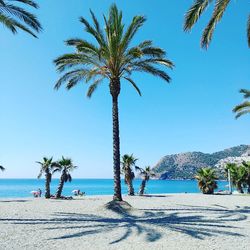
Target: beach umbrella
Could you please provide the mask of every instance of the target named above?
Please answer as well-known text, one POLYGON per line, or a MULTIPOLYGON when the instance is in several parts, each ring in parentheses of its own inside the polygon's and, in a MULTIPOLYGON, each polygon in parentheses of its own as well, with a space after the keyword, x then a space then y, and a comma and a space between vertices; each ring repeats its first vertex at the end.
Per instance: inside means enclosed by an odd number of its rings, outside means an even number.
POLYGON ((33 194, 39 192, 37 191, 30 191, 32 192, 29 192, 33 194))
POLYGON ((77 190, 73 190, 72 193, 77 193, 79 191, 77 190))

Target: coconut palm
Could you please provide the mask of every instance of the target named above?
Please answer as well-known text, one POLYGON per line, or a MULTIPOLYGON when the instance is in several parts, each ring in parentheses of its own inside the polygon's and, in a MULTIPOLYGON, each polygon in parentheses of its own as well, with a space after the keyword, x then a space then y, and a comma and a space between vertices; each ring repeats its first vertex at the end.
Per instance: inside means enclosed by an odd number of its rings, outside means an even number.
POLYGON ((145 169, 141 168, 137 166, 135 167, 140 173, 140 175, 142 179, 142 181, 139 191, 139 195, 143 195, 145 190, 146 183, 150 180, 151 177, 155 177, 156 176, 155 174, 150 167, 150 166, 145 167, 145 169))
POLYGON ((109 82, 109 89, 112 99, 113 136, 113 159, 114 181, 114 193, 113 200, 122 201, 120 173, 120 149, 119 126, 118 99, 121 88, 121 80, 124 79, 135 88, 140 96, 141 92, 131 76, 133 72, 142 72, 151 74, 159 77, 168 83, 171 77, 163 70, 166 68, 173 68, 173 64, 170 60, 166 59, 166 54, 164 50, 158 47, 154 47, 152 41, 147 40, 142 42, 135 46, 131 46, 131 42, 137 32, 146 20, 144 16, 135 16, 126 30, 122 17, 122 12, 118 10, 115 4, 110 7, 109 15, 104 17, 105 28, 103 30, 97 19, 92 11, 90 11, 93 22, 92 26, 85 18, 81 17, 80 22, 85 26, 85 31, 91 35, 96 43, 92 43, 85 40, 76 38, 66 41, 66 45, 75 47, 75 52, 63 55, 58 58, 54 61, 58 71, 66 73, 56 82, 55 88, 59 89, 62 84, 66 82, 66 88, 70 89, 79 83, 83 81, 90 84, 86 95, 90 97, 104 79, 109 82))
MULTIPOLYGON (((236 113, 235 119, 236 117, 236 119, 242 116, 243 115, 250 113, 250 102, 246 100, 242 103, 234 107, 233 112, 236 113)), ((246 89, 242 89, 241 88, 240 93, 245 94, 243 95, 244 99, 248 99, 250 96, 250 91, 246 89)))
POLYGON ((233 184, 236 188, 239 193, 244 193, 243 188, 246 182, 246 178, 247 172, 245 167, 241 165, 239 167, 237 164, 233 163, 228 163, 226 166, 226 171, 230 171, 231 179, 233 184))
POLYGON ((13 33, 17 33, 17 29, 20 29, 32 35, 32 36, 36 37, 36 33, 41 31, 42 29, 41 25, 37 19, 35 15, 27 11, 21 7, 17 5, 12 4, 14 3, 19 4, 19 3, 27 5, 36 9, 38 8, 38 4, 35 2, 31 0, 0 0, 0 23, 1 23, 6 27, 13 33))
MULTIPOLYGON (((212 39, 216 26, 223 16, 223 15, 227 8, 231 0, 194 0, 193 4, 191 6, 185 15, 184 28, 185 31, 190 31, 194 25, 198 20, 200 17, 209 6, 210 4, 214 3, 214 9, 210 20, 203 32, 201 40, 201 46, 204 48, 208 48, 209 45, 212 39)), ((248 16, 247 25, 247 34, 248 44, 250 48, 250 15, 248 16)))
POLYGON ((0 169, 1 171, 5 171, 5 168, 4 167, 0 165, 0 169))
POLYGON ((39 161, 37 162, 40 166, 40 171, 38 177, 39 180, 44 173, 45 177, 45 198, 50 198, 50 185, 52 177, 52 173, 53 169, 55 166, 55 162, 53 162, 53 157, 49 158, 45 157, 43 157, 43 159, 40 163, 39 161))
POLYGON ((126 184, 128 187, 128 195, 134 195, 133 180, 135 176, 132 167, 136 165, 135 164, 138 159, 136 159, 132 154, 130 155, 126 154, 122 156, 121 163, 122 167, 122 171, 124 175, 125 179, 124 179, 126 184))
POLYGON ((75 166, 74 166, 72 161, 70 158, 66 158, 62 157, 62 159, 56 163, 56 167, 54 168, 53 173, 56 172, 61 172, 61 175, 58 187, 56 194, 56 198, 61 198, 62 190, 63 192, 64 183, 69 182, 67 181, 71 182, 72 180, 72 178, 70 172, 74 170, 77 167, 75 166))
POLYGON ((206 167, 207 168, 204 168, 198 169, 197 174, 195 177, 196 180, 197 178, 199 188, 202 192, 204 194, 213 194, 215 189, 217 188, 217 184, 216 180, 218 179, 217 177, 214 169, 206 167))

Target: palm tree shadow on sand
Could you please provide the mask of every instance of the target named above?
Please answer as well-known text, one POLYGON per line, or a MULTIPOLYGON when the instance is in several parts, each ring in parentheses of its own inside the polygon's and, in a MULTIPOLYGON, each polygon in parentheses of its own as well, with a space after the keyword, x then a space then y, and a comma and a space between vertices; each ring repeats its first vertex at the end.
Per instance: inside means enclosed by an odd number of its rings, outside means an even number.
POLYGON ((216 205, 211 207, 195 206, 183 206, 177 209, 141 209, 125 213, 114 212, 114 217, 105 216, 105 211, 102 216, 92 214, 70 213, 59 213, 53 214, 54 217, 50 219, 0 219, 2 221, 10 222, 14 224, 43 224, 50 225, 44 230, 65 230, 69 229, 78 231, 74 233, 65 234, 59 237, 50 238, 49 240, 56 240, 72 238, 83 237, 94 234, 107 233, 120 229, 122 230, 121 236, 109 243, 114 244, 127 239, 134 233, 138 236, 143 236, 146 242, 154 242, 160 239, 169 232, 173 231, 201 240, 213 236, 213 237, 222 235, 236 237, 244 237, 244 235, 232 231, 240 228, 229 224, 239 221, 246 220, 250 211, 250 207, 235 207, 235 209, 229 209, 216 205))

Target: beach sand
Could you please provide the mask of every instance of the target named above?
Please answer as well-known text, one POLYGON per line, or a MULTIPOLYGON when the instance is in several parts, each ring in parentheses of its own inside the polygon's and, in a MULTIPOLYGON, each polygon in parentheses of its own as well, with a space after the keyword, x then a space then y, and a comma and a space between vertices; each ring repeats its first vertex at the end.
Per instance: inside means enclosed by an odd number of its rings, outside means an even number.
POLYGON ((250 196, 230 195, 174 194, 154 195, 150 197, 132 197, 124 196, 124 200, 132 204, 133 208, 128 214, 116 213, 105 208, 104 204, 111 200, 111 196, 88 196, 81 199, 65 200, 25 199, 0 199, 0 249, 74 249, 160 249, 233 249, 250 249, 250 196))

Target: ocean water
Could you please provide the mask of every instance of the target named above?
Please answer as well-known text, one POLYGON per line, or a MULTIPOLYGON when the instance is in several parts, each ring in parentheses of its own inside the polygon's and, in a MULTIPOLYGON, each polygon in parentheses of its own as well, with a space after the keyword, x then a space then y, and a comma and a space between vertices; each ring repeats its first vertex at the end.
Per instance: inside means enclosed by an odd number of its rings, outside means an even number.
MULTIPOLYGON (((31 191, 36 190, 39 188, 41 189, 44 196, 44 186, 45 182, 44 179, 0 179, 0 198, 11 198, 32 197, 31 191)), ((73 179, 71 183, 65 183, 63 191, 63 195, 68 196, 72 195, 72 190, 79 189, 84 192, 88 195, 113 195, 113 179, 73 179)), ((178 193, 198 193, 200 192, 197 186, 197 181, 193 180, 150 180, 147 184, 145 191, 146 194, 178 193)), ((53 179, 51 185, 51 193, 54 194, 56 190, 59 180, 57 179, 53 179)), ((218 184, 219 187, 218 190, 227 190, 227 181, 219 181, 218 184)), ((134 183, 135 192, 138 192, 141 181, 142 180, 136 179, 134 183)), ((127 188, 122 179, 122 193, 125 194, 127 193, 127 188)))

